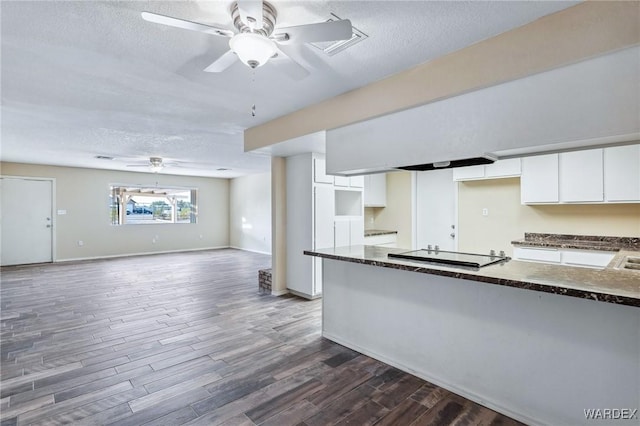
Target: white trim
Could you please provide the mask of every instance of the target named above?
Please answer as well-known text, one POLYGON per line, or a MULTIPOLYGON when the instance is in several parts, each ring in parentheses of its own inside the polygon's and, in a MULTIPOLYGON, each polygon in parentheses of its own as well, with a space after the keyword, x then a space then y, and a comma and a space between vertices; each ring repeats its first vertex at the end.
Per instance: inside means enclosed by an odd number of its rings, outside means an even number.
POLYGON ((210 247, 187 249, 181 249, 162 251, 147 252, 131 253, 111 255, 82 257, 62 259, 63 260, 56 261, 56 263, 70 262, 90 260, 95 260, 115 258, 119 258, 141 256, 161 254, 200 251, 212 250, 227 249, 232 248, 229 246, 218 246, 216 247, 210 247))
POLYGON ((494 403, 485 399, 466 389, 452 385, 436 377, 432 377, 421 373, 410 368, 394 360, 381 355, 353 343, 341 339, 327 332, 322 329, 322 336, 327 339, 377 360, 427 381, 461 396, 505 415, 528 425, 543 425, 539 421, 515 412, 499 404, 494 403))
POLYGON ((276 291, 272 290, 271 295, 274 296, 281 296, 289 293, 289 291, 288 290, 284 290, 276 291))
POLYGON ((272 255, 272 253, 270 252, 268 252, 256 250, 240 247, 234 246, 229 246, 229 248, 231 248, 246 251, 255 253, 268 255, 272 255))

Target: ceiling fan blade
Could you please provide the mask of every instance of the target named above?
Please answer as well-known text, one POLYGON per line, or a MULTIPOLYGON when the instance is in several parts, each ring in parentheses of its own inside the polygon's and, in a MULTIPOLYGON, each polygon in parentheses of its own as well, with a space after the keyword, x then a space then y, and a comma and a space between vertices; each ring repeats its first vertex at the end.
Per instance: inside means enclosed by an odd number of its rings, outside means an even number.
POLYGON ((235 32, 228 30, 212 26, 189 21, 149 12, 142 12, 141 15, 144 20, 173 27, 195 31, 215 35, 227 37, 232 37, 235 32))
POLYGON ((242 22, 250 28, 255 30, 263 28, 263 4, 262 0, 238 0, 237 3, 238 9, 240 16, 242 22))
POLYGON ((233 51, 229 50, 210 65, 203 70, 206 72, 212 72, 217 73, 221 72, 225 70, 237 61, 238 57, 233 51))
POLYGON ((276 48, 277 52, 277 57, 269 61, 269 63, 273 63, 280 70, 291 78, 295 80, 301 80, 306 77, 310 74, 309 70, 308 70, 299 63, 293 59, 288 55, 284 53, 282 49, 276 48))
POLYGON ((272 37, 282 44, 329 41, 346 40, 352 38, 352 25, 350 20, 345 19, 343 20, 329 21, 321 23, 311 24, 281 28, 277 28, 272 37))

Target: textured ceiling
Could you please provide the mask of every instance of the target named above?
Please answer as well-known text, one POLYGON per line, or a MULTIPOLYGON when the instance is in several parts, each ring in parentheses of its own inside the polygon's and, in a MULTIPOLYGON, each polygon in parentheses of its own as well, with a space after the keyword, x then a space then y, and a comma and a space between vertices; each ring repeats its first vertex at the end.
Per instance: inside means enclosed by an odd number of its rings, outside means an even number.
POLYGON ((163 173, 203 176, 233 177, 270 170, 269 156, 243 152, 243 130, 385 77, 576 4, 572 2, 530 1, 526 2, 486 1, 463 2, 451 1, 272 1, 278 12, 277 27, 325 21, 332 13, 349 20, 370 38, 330 58, 310 45, 295 46, 291 55, 312 71, 309 77, 295 81, 272 63, 252 71, 239 62, 220 75, 201 71, 228 49, 228 39, 154 24, 141 19, 140 11, 148 11, 232 29, 229 13, 231 1, 105 1, 1 1, 2 135, 0 159, 5 161, 139 171, 145 167, 131 168, 127 164, 139 164, 151 156, 158 156, 178 163, 163 173), (95 155, 113 156, 115 160, 97 160, 95 155), (256 104, 256 117, 250 116, 251 105, 256 104))

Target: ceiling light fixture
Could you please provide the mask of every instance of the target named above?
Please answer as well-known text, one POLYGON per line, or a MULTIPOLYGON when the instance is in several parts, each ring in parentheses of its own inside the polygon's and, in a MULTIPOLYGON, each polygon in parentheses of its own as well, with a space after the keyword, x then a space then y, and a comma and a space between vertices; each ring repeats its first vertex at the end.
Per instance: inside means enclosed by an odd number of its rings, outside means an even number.
POLYGON ((151 157, 150 160, 150 169, 153 173, 157 173, 162 170, 163 166, 163 162, 162 158, 158 157, 151 157))
POLYGON ((229 44, 232 51, 236 53, 241 61, 252 69, 259 67, 265 64, 270 58, 276 54, 275 42, 264 36, 256 33, 240 33, 230 39, 229 44))

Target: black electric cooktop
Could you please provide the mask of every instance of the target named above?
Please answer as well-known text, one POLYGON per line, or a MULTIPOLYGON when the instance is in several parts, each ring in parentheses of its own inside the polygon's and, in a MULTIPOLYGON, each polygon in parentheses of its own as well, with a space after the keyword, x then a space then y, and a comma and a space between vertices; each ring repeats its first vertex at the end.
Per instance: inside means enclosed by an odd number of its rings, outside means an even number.
POLYGON ((504 256, 477 254, 437 250, 420 249, 420 250, 411 251, 399 253, 389 253, 387 257, 409 260, 413 260, 438 263, 478 268, 508 260, 508 258, 504 256))

